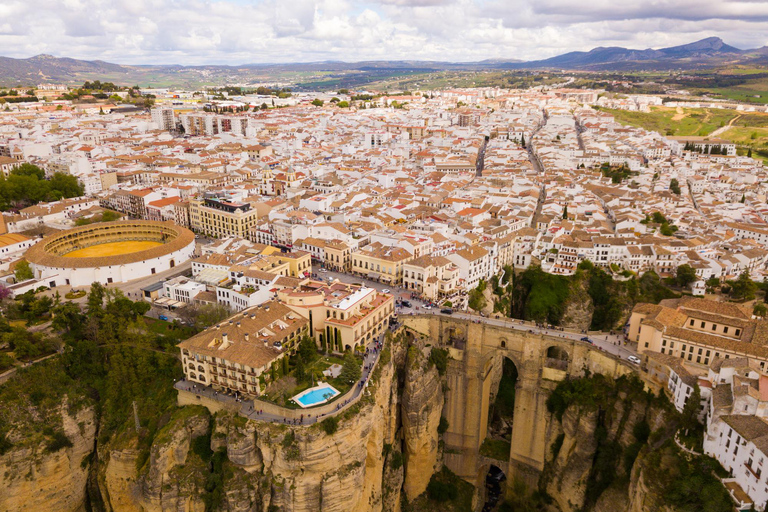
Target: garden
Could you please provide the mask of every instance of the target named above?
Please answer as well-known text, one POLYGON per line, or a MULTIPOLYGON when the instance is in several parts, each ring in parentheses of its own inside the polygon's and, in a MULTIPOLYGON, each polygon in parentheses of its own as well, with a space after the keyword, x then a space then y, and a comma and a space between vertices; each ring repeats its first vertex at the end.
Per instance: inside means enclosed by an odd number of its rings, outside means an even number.
POLYGON ((308 337, 304 337, 299 344, 298 350, 292 355, 288 355, 277 361, 273 362, 269 375, 269 383, 263 375, 262 386, 266 385, 266 390, 260 399, 291 409, 299 409, 301 407, 290 399, 322 381, 328 383, 340 392, 330 402, 343 396, 361 379, 363 359, 362 355, 353 351, 346 351, 343 356, 318 352, 316 342, 308 337), (341 365, 341 370, 337 377, 327 377, 322 373, 334 365, 341 365))

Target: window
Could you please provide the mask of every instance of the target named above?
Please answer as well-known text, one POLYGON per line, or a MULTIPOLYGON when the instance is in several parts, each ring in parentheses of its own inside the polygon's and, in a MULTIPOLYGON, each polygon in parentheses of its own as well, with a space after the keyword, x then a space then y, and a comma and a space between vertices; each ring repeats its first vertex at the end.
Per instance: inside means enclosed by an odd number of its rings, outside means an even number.
POLYGON ((694 326, 694 321, 695 323, 694 319, 691 319, 690 322, 690 326, 694 326))
POLYGON ((705 328, 705 323, 706 322, 702 321, 700 326, 702 329, 705 328))
POLYGON ((715 331, 717 330, 717 324, 713 324, 712 326, 712 330, 715 331))
POLYGON ((736 329, 735 332, 735 336, 739 336, 741 331, 740 329, 736 329))
POLYGON ((723 329, 723 333, 726 334, 728 333, 729 328, 728 326, 724 326, 723 329))

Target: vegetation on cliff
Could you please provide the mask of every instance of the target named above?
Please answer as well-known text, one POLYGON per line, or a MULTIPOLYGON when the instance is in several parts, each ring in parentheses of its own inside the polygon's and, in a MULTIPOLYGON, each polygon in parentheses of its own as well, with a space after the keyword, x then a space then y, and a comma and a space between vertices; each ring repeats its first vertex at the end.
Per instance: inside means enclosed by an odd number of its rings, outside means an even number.
POLYGON ((655 272, 649 271, 638 278, 632 274, 627 280, 615 279, 612 275, 588 261, 583 261, 573 276, 560 276, 544 272, 539 265, 533 265, 522 272, 516 274, 511 267, 505 267, 504 276, 511 276, 502 288, 497 277, 491 279, 495 301, 494 310, 511 317, 556 325, 560 325, 570 302, 588 300, 592 305, 591 330, 611 330, 621 323, 634 305, 639 302, 657 303, 663 299, 680 296, 665 285, 655 272))
MULTIPOLYGON (((643 383, 635 376, 624 376, 614 380, 599 374, 588 377, 560 382, 547 401, 547 408, 561 424, 566 413, 593 421, 593 439, 582 442, 594 446, 591 465, 588 472, 581 511, 593 510, 609 489, 619 490, 621 495, 627 496, 632 479, 644 475, 648 494, 659 498, 659 502, 681 511, 711 511, 730 510, 731 504, 726 491, 713 472, 718 465, 706 457, 688 457, 680 452, 672 439, 678 428, 686 419, 671 406, 666 397, 645 391, 643 383)), ((567 471, 567 467, 558 467, 557 461, 563 445, 564 437, 561 433, 551 445, 552 458, 547 463, 539 488, 545 490, 558 471, 567 471)), ((568 465, 569 461, 567 457, 559 463, 568 465)))
MULTIPOLYGON (((189 335, 188 330, 151 320, 147 321, 142 317, 147 305, 129 300, 118 290, 109 290, 95 283, 89 292, 86 312, 72 302, 50 302, 50 311, 54 316, 52 326, 56 333, 56 343, 65 345, 62 355, 22 370, 0 389, 0 407, 3 411, 0 422, 0 444, 6 450, 19 443, 36 442, 35 429, 54 433, 47 437, 53 439, 61 421, 53 412, 66 396, 69 407, 75 407, 87 402, 95 406, 99 419, 99 441, 103 442, 132 425, 132 402, 136 401, 142 427, 146 428, 143 444, 144 451, 151 445, 152 435, 169 418, 163 415, 175 407, 174 380, 181 377, 181 369, 173 347, 178 340, 189 335), (12 421, 19 430, 10 435, 12 421)), ((33 297, 30 303, 41 302, 33 297)), ((17 304, 8 309, 24 307, 17 304)))

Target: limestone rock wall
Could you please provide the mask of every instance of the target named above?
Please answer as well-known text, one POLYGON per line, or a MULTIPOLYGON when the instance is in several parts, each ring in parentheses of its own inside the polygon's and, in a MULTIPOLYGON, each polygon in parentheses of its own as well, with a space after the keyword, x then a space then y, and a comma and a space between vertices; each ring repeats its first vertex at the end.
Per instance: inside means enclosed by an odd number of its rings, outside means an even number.
POLYGON ((0 510, 10 512, 36 510, 71 512, 84 510, 88 472, 87 456, 93 451, 97 427, 94 409, 86 407, 70 415, 65 400, 60 409, 64 433, 73 445, 51 453, 47 451, 44 443, 32 446, 23 446, 12 449, 0 457, 0 510))
POLYGON ((403 488, 409 502, 425 491, 428 483, 438 464, 438 427, 442 413, 444 398, 441 379, 436 368, 428 363, 427 354, 413 346, 409 350, 406 366, 406 375, 401 407, 402 411, 403 439, 405 462, 405 478, 403 488))

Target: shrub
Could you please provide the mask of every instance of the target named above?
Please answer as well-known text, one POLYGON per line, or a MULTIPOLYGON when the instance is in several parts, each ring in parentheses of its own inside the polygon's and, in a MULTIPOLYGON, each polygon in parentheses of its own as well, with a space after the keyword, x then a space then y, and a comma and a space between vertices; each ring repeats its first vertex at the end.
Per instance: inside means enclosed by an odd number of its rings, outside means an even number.
POLYGON ((321 422, 321 426, 323 430, 327 435, 331 435, 335 433, 338 429, 338 425, 339 421, 337 417, 329 417, 321 422))
POLYGON ((63 448, 68 448, 73 446, 73 444, 69 438, 61 431, 57 431, 52 435, 52 439, 48 443, 46 449, 47 452, 52 453, 58 451, 63 448))
POLYGON ((441 416, 437 431, 438 431, 439 436, 443 434, 448 430, 449 426, 448 420, 444 417, 441 416))
POLYGON ((455 487, 443 482, 432 479, 427 486, 427 492, 430 499, 434 501, 441 502, 451 501, 456 499, 458 495, 458 491, 455 487))
POLYGON ((429 358, 429 363, 434 364, 438 371, 439 375, 445 375, 447 370, 448 358, 448 351, 444 349, 432 348, 429 358))
POLYGON ((401 467, 403 466, 403 456, 401 452, 392 452, 392 456, 390 460, 390 466, 393 470, 397 470, 401 467))

